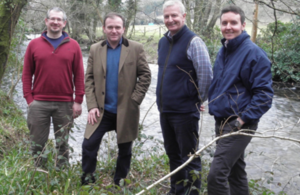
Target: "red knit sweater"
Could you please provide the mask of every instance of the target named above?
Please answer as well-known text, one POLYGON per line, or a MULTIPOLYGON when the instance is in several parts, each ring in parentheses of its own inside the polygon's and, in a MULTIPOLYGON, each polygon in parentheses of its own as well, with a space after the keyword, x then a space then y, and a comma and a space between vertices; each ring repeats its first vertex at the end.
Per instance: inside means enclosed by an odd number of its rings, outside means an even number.
POLYGON ((23 91, 24 97, 29 105, 34 100, 47 101, 76 102, 81 104, 83 100, 84 90, 84 73, 81 49, 76 41, 68 37, 66 37, 56 49, 47 41, 45 37, 42 36, 35 39, 30 42, 25 53, 22 79, 23 85, 23 91), (74 89, 75 91, 75 101, 73 97, 74 89))

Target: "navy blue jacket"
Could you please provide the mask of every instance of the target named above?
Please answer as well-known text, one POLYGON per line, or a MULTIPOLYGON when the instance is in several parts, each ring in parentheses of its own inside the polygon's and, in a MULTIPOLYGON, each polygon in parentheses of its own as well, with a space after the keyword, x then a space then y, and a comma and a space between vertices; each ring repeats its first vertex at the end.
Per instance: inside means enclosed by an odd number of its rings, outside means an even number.
POLYGON ((165 113, 184 113, 197 112, 196 104, 200 102, 198 95, 197 87, 194 85, 198 86, 197 81, 197 76, 192 61, 188 59, 187 52, 190 42, 196 35, 191 31, 184 25, 181 30, 174 35, 171 40, 167 35, 169 33, 167 32, 164 37, 160 39, 158 47, 158 62, 159 68, 158 72, 156 93, 158 110, 165 113), (194 82, 190 82, 192 78, 194 82))
POLYGON ((244 31, 243 33, 234 39, 230 40, 226 48, 224 45, 226 40, 222 39, 223 46, 218 53, 213 70, 213 80, 209 89, 209 113, 217 118, 227 118, 231 116, 240 116, 245 123, 257 123, 263 114, 267 112, 271 106, 273 94, 272 84, 271 63, 268 58, 266 53, 249 39, 249 35, 244 31))

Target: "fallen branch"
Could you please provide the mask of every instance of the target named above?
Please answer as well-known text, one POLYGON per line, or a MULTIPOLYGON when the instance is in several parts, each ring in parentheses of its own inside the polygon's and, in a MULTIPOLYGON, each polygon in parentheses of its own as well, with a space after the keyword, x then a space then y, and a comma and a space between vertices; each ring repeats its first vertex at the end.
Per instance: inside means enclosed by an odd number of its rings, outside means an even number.
MULTIPOLYGON (((146 192, 163 181, 176 173, 183 168, 192 161, 195 157, 199 156, 201 152, 205 149, 210 146, 218 140, 221 139, 232 136, 241 135, 254 137, 261 138, 273 138, 290 141, 298 143, 300 143, 300 140, 295 139, 281 136, 271 135, 257 135, 253 134, 245 133, 245 131, 249 132, 249 130, 247 129, 243 129, 236 132, 234 132, 222 135, 222 136, 217 137, 204 146, 200 149, 194 154, 191 154, 189 159, 187 161, 172 172, 168 174, 154 183, 147 187, 143 190, 136 194, 136 195, 140 195, 146 192)), ((300 118, 299 120, 298 123, 300 120, 300 118)))

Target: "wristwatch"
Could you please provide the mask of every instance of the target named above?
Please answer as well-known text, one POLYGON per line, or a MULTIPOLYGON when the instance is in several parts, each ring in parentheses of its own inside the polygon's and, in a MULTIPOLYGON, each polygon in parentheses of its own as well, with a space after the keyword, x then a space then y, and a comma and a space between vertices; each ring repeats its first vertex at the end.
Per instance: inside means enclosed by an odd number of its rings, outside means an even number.
POLYGON ((239 120, 236 119, 235 123, 235 127, 238 127, 236 128, 241 129, 242 125, 239 120))

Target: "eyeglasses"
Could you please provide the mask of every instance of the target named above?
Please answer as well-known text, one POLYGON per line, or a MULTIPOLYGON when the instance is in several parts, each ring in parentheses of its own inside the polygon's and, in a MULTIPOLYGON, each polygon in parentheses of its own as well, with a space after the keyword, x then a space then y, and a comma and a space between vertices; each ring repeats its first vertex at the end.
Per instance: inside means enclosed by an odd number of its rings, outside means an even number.
POLYGON ((48 18, 49 20, 53 22, 57 21, 58 22, 62 22, 64 20, 60 18, 48 18))

